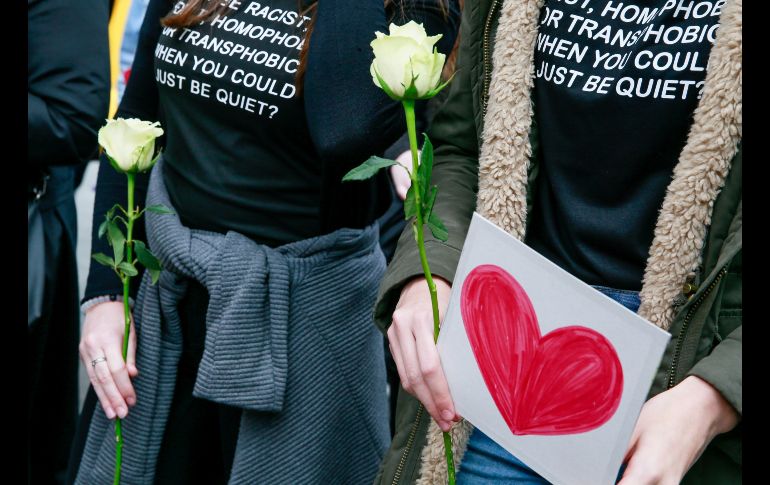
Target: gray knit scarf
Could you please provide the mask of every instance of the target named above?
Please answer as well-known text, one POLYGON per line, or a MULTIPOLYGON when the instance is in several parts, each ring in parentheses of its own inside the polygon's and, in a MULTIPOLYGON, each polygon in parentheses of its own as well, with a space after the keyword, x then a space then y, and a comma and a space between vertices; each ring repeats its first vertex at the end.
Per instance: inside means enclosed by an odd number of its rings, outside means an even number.
MULTIPOLYGON (((229 484, 371 484, 389 439, 382 338, 372 322, 372 307, 385 267, 376 225, 361 230, 347 229, 271 249, 235 232, 223 234, 187 229, 176 216, 146 212, 147 242, 164 266, 158 285, 150 285, 149 274, 144 274, 133 313, 138 338, 136 360, 140 374, 134 381, 138 401, 123 421, 124 445, 122 475, 123 485, 151 484, 174 391, 182 340, 177 304, 185 294, 188 278, 196 279, 208 289, 210 299, 206 317, 206 339, 193 393, 194 396, 244 409, 229 484)), ((93 416, 75 484, 107 484, 112 482, 115 443, 112 423, 97 404, 93 416)), ((160 204, 172 207, 162 177, 162 160, 152 169, 146 206, 160 204)), ((211 452, 220 453, 214 443, 211 452)))

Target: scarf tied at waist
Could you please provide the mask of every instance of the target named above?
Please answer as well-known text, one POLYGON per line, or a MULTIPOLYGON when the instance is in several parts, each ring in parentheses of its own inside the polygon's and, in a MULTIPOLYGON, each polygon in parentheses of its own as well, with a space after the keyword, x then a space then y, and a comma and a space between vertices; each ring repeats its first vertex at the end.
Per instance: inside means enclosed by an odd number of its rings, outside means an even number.
MULTIPOLYGON (((183 227, 177 215, 145 211, 148 245, 164 267, 157 284, 152 286, 149 272, 144 273, 134 310, 137 339, 136 364, 141 374, 133 381, 138 400, 122 423, 124 439, 122 477, 123 484, 150 484, 173 394, 182 341, 178 304, 185 294, 188 279, 198 280, 209 292, 204 349, 193 392, 193 396, 244 409, 230 483, 252 483, 256 474, 266 480, 271 473, 281 480, 317 481, 327 466, 303 463, 317 467, 317 471, 291 471, 299 465, 290 460, 283 471, 279 459, 258 457, 305 446, 340 448, 340 444, 322 443, 352 433, 361 434, 371 450, 342 452, 341 458, 362 471, 351 470, 339 483, 361 483, 372 478, 388 440, 382 341, 371 320, 371 308, 386 264, 379 248, 377 225, 362 229, 345 229, 271 249, 233 231, 223 234, 183 227), (361 422, 341 434, 336 423, 327 431, 321 429, 298 435, 294 426, 312 417, 308 407, 315 407, 317 415, 361 413, 361 422), (314 397, 325 378, 330 389, 339 381, 340 392, 353 391, 348 405, 327 403, 314 397), (334 366, 327 357, 308 369, 323 353, 314 349, 319 345, 317 331, 329 350, 337 354, 334 366), (312 380, 303 385, 306 373, 313 372, 312 380), (286 386, 291 374, 296 384, 286 386), (315 433, 314 442, 305 440, 315 433)), ((76 484, 106 483, 111 480, 114 463, 114 430, 98 404, 94 412, 76 484)), ((161 158, 151 172, 146 205, 163 205, 173 210, 162 176, 163 162, 161 158)))

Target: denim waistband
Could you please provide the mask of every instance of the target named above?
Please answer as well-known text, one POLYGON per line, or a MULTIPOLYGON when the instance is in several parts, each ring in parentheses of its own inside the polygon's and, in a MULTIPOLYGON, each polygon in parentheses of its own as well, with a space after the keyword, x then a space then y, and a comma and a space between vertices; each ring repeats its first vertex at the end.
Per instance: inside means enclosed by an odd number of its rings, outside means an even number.
POLYGON ((635 313, 638 311, 640 304, 640 297, 638 291, 617 289, 598 285, 592 285, 592 287, 624 306, 635 313))

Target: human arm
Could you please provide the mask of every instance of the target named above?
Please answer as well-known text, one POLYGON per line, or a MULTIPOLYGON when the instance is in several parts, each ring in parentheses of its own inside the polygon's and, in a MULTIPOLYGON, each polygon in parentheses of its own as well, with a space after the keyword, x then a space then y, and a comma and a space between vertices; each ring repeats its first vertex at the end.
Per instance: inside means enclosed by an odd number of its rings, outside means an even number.
MULTIPOLYGON (((92 384, 105 412, 110 419, 116 416, 123 418, 128 411, 128 405, 135 403, 135 394, 130 378, 139 374, 135 364, 135 332, 131 331, 127 357, 124 365, 121 352, 124 329, 123 305, 120 301, 108 302, 94 305, 86 311, 85 321, 81 335, 80 354, 92 384), (90 362, 100 357, 106 357, 107 361, 92 366, 90 362)), ((161 31, 160 20, 170 9, 170 4, 165 0, 152 0, 148 6, 138 43, 131 76, 115 117, 138 118, 148 121, 160 120, 157 88, 153 74, 153 52, 161 31)), ((92 236, 92 253, 113 254, 105 238, 98 238, 98 228, 103 220, 105 212, 118 203, 126 206, 127 180, 125 175, 117 172, 103 155, 100 161, 94 206, 92 236)), ((122 283, 112 269, 91 261, 86 289, 83 302, 107 295, 122 295, 122 283)), ((148 174, 136 174, 135 201, 145 201, 148 174)), ((144 223, 134 225, 134 239, 145 240, 144 223)), ((135 296, 141 276, 132 278, 131 296, 135 296)))
MULTIPOLYGON (((718 337, 719 342, 710 353, 691 368, 682 382, 650 399, 643 407, 630 442, 626 457, 627 466, 620 484, 627 485, 654 483, 679 483, 709 445, 722 434, 732 431, 742 418, 742 325, 738 321, 736 326, 726 335, 718 337)), ((730 319, 731 328, 740 318, 737 314, 723 319, 730 319)))
POLYGON ((631 439, 625 460, 628 464, 619 485, 654 484, 673 485, 678 483, 715 437, 734 428, 741 419, 737 411, 715 387, 693 374, 677 385, 654 397, 644 404, 631 439))
MULTIPOLYGON (((713 340, 715 344, 705 357, 700 358, 683 376, 682 382, 650 399, 643 407, 632 437, 626 457, 628 466, 624 474, 623 485, 642 483, 679 483, 692 467, 695 477, 704 473, 698 459, 702 452, 713 457, 714 453, 724 456, 725 450, 730 459, 740 461, 740 448, 732 444, 740 440, 740 430, 733 431, 740 421, 742 413, 742 294, 741 257, 739 253, 732 258, 729 270, 723 278, 717 310, 713 313, 717 324, 713 340)), ((722 263, 706 262, 719 268, 722 263)), ((733 221, 740 220, 738 215, 733 221)), ((721 231, 714 228, 718 235, 721 231)))
MULTIPOLYGON (((148 121, 160 121, 158 91, 155 83, 153 63, 154 49, 161 32, 160 18, 170 11, 171 3, 167 0, 151 0, 148 6, 140 33, 130 78, 116 114, 115 118, 137 118, 148 121)), ((126 205, 127 180, 125 175, 116 171, 109 163, 105 155, 101 155, 97 179, 92 226, 92 253, 112 254, 106 238, 98 238, 98 227, 104 219, 104 214, 117 203, 126 205)), ((115 294, 122 295, 122 284, 111 268, 91 262, 83 302, 99 296, 115 294)), ((148 174, 136 174, 135 200, 144 202, 149 178, 148 174)), ((137 224, 134 228, 134 239, 145 240, 144 224, 137 224)), ((131 295, 135 296, 138 285, 133 285, 131 295)), ((141 278, 134 278, 134 282, 138 282, 141 278)))
MULTIPOLYGON (((448 99, 439 109, 428 132, 434 147, 434 163, 432 183, 439 187, 434 210, 447 227, 449 235, 446 243, 437 240, 427 233, 425 245, 430 267, 438 288, 440 315, 445 312, 450 288, 476 201, 478 158, 478 140, 474 113, 472 69, 477 58, 478 43, 469 35, 470 23, 465 20, 470 10, 466 8, 463 19, 457 72, 449 87, 448 99)), ((412 228, 407 225, 400 238, 396 252, 381 285, 375 309, 375 322, 388 336, 404 389, 417 397, 444 430, 449 422, 440 415, 443 410, 456 417, 433 339, 433 325, 430 298, 421 268, 418 249, 415 243, 412 228)))
POLYGON ((40 167, 51 165, 77 164, 89 159, 97 148, 96 133, 107 114, 108 108, 110 80, 107 26, 109 13, 107 0, 86 0, 74 3, 61 0, 33 1, 28 3, 28 159, 31 166, 40 167))
POLYGON ((400 166, 394 165, 389 167, 390 177, 397 194, 401 201, 405 200, 408 190, 411 185, 410 173, 411 171, 411 151, 408 150, 401 153, 392 159, 398 161, 400 166))

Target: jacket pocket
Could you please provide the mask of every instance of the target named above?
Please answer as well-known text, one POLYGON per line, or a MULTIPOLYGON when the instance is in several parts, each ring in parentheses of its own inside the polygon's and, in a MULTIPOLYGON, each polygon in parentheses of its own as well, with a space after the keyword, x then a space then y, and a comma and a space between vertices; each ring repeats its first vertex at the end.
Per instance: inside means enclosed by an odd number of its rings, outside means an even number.
POLYGON ((714 331, 714 337, 713 346, 717 345, 736 329, 742 325, 742 309, 724 309, 719 312, 714 331))
POLYGON ((729 268, 723 279, 717 315, 714 324, 714 333, 712 345, 717 345, 731 333, 742 324, 742 263, 741 252, 739 252, 730 263, 729 268))

